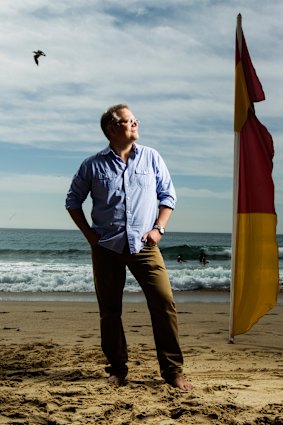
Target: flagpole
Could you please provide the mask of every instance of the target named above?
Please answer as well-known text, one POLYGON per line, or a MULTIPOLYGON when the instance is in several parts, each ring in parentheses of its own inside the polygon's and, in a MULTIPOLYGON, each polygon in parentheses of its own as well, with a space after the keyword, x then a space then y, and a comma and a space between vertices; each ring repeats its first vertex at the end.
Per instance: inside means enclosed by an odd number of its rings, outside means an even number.
MULTIPOLYGON (((233 312, 234 308, 234 284, 235 270, 236 248, 237 222, 238 214, 237 216, 238 206, 239 178, 239 156, 240 136, 239 132, 235 132, 234 139, 234 157, 233 180, 233 209, 232 232, 232 239, 231 272, 230 297, 230 309, 229 332, 229 343, 234 343, 234 336, 232 336, 232 333, 234 316, 233 312)), ((241 14, 238 14, 237 19, 237 26, 236 31, 240 53, 241 55, 242 49, 242 37, 241 14)))
POLYGON ((237 22, 236 31, 237 35, 238 43, 240 54, 242 54, 242 17, 240 13, 239 13, 237 17, 237 22))
POLYGON ((232 336, 233 322, 234 316, 233 312, 234 308, 234 287, 235 267, 236 251, 237 219, 238 200, 239 164, 239 145, 240 137, 239 133, 235 133, 234 140, 234 160, 233 183, 233 211, 232 234, 232 245, 231 268, 231 273, 230 296, 230 310, 229 333, 229 342, 234 344, 234 337, 232 336))

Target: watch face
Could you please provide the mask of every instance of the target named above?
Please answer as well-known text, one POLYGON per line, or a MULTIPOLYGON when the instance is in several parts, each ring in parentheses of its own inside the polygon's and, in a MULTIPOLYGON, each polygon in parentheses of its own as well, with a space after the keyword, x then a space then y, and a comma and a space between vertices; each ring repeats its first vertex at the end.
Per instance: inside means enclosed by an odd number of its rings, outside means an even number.
POLYGON ((165 229, 162 227, 158 225, 155 225, 154 227, 156 230, 157 228, 159 232, 162 236, 165 232, 165 229))

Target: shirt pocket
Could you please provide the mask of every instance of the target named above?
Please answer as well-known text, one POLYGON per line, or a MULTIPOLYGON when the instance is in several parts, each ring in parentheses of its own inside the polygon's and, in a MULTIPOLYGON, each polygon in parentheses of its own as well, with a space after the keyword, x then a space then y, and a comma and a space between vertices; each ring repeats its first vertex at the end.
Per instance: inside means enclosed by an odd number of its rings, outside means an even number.
POLYGON ((98 172, 95 179, 94 186, 95 190, 99 191, 100 192, 106 192, 110 191, 115 190, 117 189, 119 184, 118 181, 117 177, 114 173, 108 172, 98 172))
POLYGON ((137 185, 143 188, 155 187, 155 176, 152 169, 147 169, 143 168, 145 169, 136 169, 135 172, 135 178, 137 185))

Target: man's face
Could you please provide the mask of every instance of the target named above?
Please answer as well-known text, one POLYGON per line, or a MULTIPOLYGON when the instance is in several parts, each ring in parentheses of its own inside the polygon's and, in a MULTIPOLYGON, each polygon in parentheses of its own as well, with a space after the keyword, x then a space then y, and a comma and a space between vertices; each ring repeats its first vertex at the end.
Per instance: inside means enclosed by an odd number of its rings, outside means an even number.
POLYGON ((118 119, 118 123, 112 124, 111 139, 113 138, 114 141, 134 142, 139 138, 138 129, 138 122, 133 114, 130 110, 126 109, 122 109, 115 112, 118 119))

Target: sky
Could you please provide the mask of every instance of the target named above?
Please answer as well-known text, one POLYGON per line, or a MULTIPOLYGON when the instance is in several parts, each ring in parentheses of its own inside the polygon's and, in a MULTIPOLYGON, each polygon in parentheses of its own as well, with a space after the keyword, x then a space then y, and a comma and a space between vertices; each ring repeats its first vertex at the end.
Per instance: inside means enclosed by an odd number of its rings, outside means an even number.
MULTIPOLYGON (((283 234, 283 183, 282 150, 283 122, 282 118, 283 80, 283 4, 282 0, 136 0, 5 0, 1 0, 0 15, 0 96, 0 228, 76 229, 65 209, 65 198, 72 178, 82 161, 105 147, 108 143, 101 131, 99 122, 102 113, 113 104, 126 103, 141 122, 139 143, 157 149, 167 164, 177 192, 178 202, 168 227, 168 231, 195 232, 232 232, 232 223, 234 78, 235 34, 237 14, 241 13, 243 30, 253 63, 264 89, 266 100, 255 105, 257 116, 272 134, 275 151, 273 175, 275 186, 275 206, 278 217, 277 233, 283 234), (38 49, 46 53, 36 67, 32 52, 38 49)), ((89 220, 90 200, 85 202, 85 212, 89 220)))

